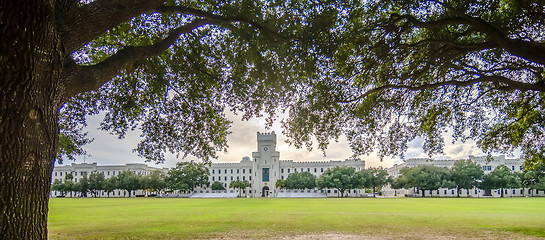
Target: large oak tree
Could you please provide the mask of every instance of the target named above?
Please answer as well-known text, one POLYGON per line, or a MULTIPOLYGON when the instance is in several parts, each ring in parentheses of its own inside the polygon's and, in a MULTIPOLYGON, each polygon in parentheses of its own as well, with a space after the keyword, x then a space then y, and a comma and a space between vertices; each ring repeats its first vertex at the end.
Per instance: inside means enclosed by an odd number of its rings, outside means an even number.
POLYGON ((47 239, 47 216, 51 174, 55 159, 70 158, 83 152, 81 145, 89 142, 82 130, 86 126, 85 115, 105 113, 101 128, 121 137, 129 130, 140 128, 143 141, 134 149, 140 156, 153 161, 163 161, 165 152, 188 154, 206 160, 215 156, 216 151, 226 149, 226 137, 230 123, 224 116, 224 110, 242 111, 244 119, 264 113, 274 113, 276 107, 295 98, 296 82, 304 75, 309 79, 316 73, 318 64, 313 60, 320 56, 309 47, 313 43, 301 41, 300 36, 319 34, 330 10, 343 7, 334 3, 308 3, 304 1, 201 1, 179 0, 78 0, 30 1, 0 1, 0 195, 0 232, 5 239, 47 239))

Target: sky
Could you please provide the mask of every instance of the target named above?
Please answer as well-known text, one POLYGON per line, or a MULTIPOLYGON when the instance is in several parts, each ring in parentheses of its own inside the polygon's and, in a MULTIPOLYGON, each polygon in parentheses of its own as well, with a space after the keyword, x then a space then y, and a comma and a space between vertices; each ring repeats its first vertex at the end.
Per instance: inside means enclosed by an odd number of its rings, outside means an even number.
MULTIPOLYGON (((212 163, 225 162, 239 162, 245 156, 251 157, 251 153, 257 150, 257 132, 275 132, 277 136, 277 149, 280 153, 280 160, 309 161, 318 161, 341 160, 350 158, 352 153, 344 136, 336 143, 332 143, 324 153, 319 150, 308 151, 304 149, 298 149, 284 142, 286 137, 282 135, 282 130, 279 122, 275 123, 271 129, 265 129, 265 118, 256 118, 241 122, 240 117, 228 112, 227 117, 233 122, 228 140, 229 147, 227 151, 218 153, 218 159, 213 159, 212 163)), ((103 115, 89 116, 87 130, 90 138, 94 138, 93 142, 84 147, 89 156, 78 156, 75 161, 65 160, 64 165, 68 165, 72 163, 91 163, 95 162, 99 165, 122 165, 128 163, 146 163, 145 160, 132 151, 137 145, 139 141, 139 131, 129 132, 124 139, 119 139, 105 131, 97 130, 103 115)), ((476 145, 475 142, 469 141, 465 143, 452 143, 452 138, 446 133, 444 155, 433 156, 434 159, 459 159, 466 158, 470 155, 485 155, 476 145)), ((386 157, 381 162, 376 154, 359 157, 366 162, 366 167, 388 167, 404 162, 398 157, 386 157)), ((409 143, 409 147, 405 155, 405 159, 413 158, 428 157, 422 149, 423 140, 417 139, 409 143)), ((178 158, 174 155, 167 155, 164 164, 147 163, 149 166, 160 167, 174 167, 178 161, 200 160, 190 156, 185 159, 178 158)))

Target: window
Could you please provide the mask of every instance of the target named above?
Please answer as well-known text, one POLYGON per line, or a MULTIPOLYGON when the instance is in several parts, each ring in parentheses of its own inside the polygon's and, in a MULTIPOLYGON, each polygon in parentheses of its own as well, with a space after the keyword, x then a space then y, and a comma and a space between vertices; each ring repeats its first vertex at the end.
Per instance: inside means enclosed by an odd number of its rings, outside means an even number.
POLYGON ((213 175, 212 180, 213 181, 215 181, 215 177, 213 175))
POLYGON ((249 171, 250 175, 252 172, 252 170, 250 168, 249 171))
POLYGON ((212 174, 215 174, 215 170, 213 168, 212 170, 212 174))
POLYGON ((512 194, 515 194, 516 193, 514 188, 512 191, 512 194))
POLYGON ((233 169, 231 169, 231 174, 233 174, 233 169))
POLYGON ((262 171, 262 181, 265 182, 269 182, 269 168, 263 168, 262 171))
POLYGON ((478 194, 478 190, 476 188, 475 190, 475 194, 478 194))
POLYGON ((512 166, 512 170, 514 171, 515 170, 515 166, 512 166))
POLYGON ((237 174, 239 174, 239 170, 241 169, 237 169, 237 174))
POLYGON ((245 174, 245 169, 243 169, 243 174, 245 174))
MULTIPOLYGON (((523 170, 523 166, 521 165, 519 169, 522 171, 523 170)), ((62 175, 61 174, 61 176, 62 176, 62 175)))
POLYGON ((249 176, 249 180, 251 181, 252 180, 252 176, 249 176))
POLYGON ((77 172, 75 172, 75 176, 77 176, 77 172))
POLYGON ((115 171, 113 171, 113 176, 115 176, 115 171))
POLYGON ((60 172, 60 176, 62 176, 62 172, 60 172))
POLYGON ((447 194, 447 190, 444 190, 444 194, 446 195, 447 194))
POLYGON ((243 181, 246 180, 244 175, 243 177, 243 181))
POLYGON ((284 169, 282 167, 281 172, 282 173, 284 173, 284 169))
POLYGON ((491 166, 487 166, 487 170, 492 170, 492 167, 491 166))
POLYGON ((314 168, 314 173, 318 172, 317 171, 317 168, 314 168))
POLYGON ((451 194, 454 194, 454 190, 451 190, 451 194))
POLYGON ((225 175, 224 180, 227 181, 227 177, 225 175))
POLYGON ((77 178, 75 178, 75 182, 77 182, 77 178))
POLYGON ((307 168, 307 172, 310 172, 310 168, 307 168))
POLYGON ((322 174, 324 171, 322 167, 321 170, 322 174))
POLYGON ((237 180, 240 180, 239 177, 240 176, 237 176, 237 180))
POLYGON ((55 176, 57 176, 57 172, 55 172, 55 176))
POLYGON ((287 173, 290 173, 290 168, 288 168, 287 171, 287 173))
POLYGON ((110 175, 110 171, 107 171, 107 175, 109 176, 110 175))
POLYGON ((233 181, 233 176, 230 177, 231 181, 233 181))
POLYGON ((225 168, 224 173, 227 174, 227 169, 226 170, 225 168))
POLYGON ((305 169, 301 168, 301 172, 305 171, 303 170, 305 169))
POLYGON ((284 180, 284 176, 282 174, 281 179, 284 180))

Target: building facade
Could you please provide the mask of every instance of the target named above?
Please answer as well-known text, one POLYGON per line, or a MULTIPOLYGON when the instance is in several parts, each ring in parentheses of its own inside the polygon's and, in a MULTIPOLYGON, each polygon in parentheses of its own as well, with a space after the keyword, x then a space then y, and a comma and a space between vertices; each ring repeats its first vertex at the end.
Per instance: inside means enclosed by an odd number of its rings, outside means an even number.
MULTIPOLYGON (((481 166, 486 175, 498 167, 502 165, 506 166, 514 172, 522 172, 524 160, 519 158, 513 159, 509 159, 502 155, 489 159, 485 156, 476 156, 470 155, 468 159, 481 166)), ((394 178, 400 176, 400 170, 405 167, 414 167, 424 165, 430 165, 447 168, 452 168, 457 160, 437 160, 425 158, 415 158, 411 159, 407 159, 404 163, 395 165, 387 169, 388 174, 394 178)), ((517 197, 524 196, 543 196, 545 195, 544 191, 540 191, 520 188, 518 189, 504 189, 504 196, 510 197, 511 196, 517 197)), ((501 190, 497 189, 485 194, 485 190, 477 188, 466 190, 462 190, 459 196, 464 196, 481 197, 489 194, 494 197, 498 197, 501 196, 501 190)), ((452 197, 457 196, 456 189, 450 189, 443 188, 436 190, 430 190, 426 191, 426 195, 431 196, 435 196, 452 197)), ((394 189, 387 187, 383 189, 383 193, 387 196, 410 195, 419 195, 414 190, 394 189)))
MULTIPOLYGON (((229 188, 231 182, 237 180, 248 181, 250 185, 249 189, 244 189, 240 195, 252 197, 275 197, 279 192, 300 193, 313 193, 322 194, 322 196, 338 196, 337 190, 333 189, 280 190, 275 188, 276 181, 280 179, 287 179, 289 174, 297 172, 309 172, 318 177, 328 169, 338 166, 348 166, 353 167, 358 171, 364 169, 366 162, 359 160, 352 160, 348 159, 343 161, 337 160, 305 162, 298 162, 291 160, 280 160, 280 152, 276 150, 276 135, 274 132, 268 133, 261 133, 257 132, 257 151, 252 153, 252 158, 248 157, 243 157, 241 161, 237 163, 211 163, 209 179, 210 184, 216 181, 221 182, 227 190, 222 193, 234 193, 238 190, 229 188)), ((132 171, 133 173, 145 176, 156 170, 160 170, 166 173, 170 169, 164 168, 156 168, 150 167, 144 164, 134 164, 103 166, 99 166, 95 163, 88 164, 84 163, 78 164, 72 163, 71 165, 61 166, 55 166, 53 171, 52 182, 58 179, 62 181, 68 174, 72 174, 75 184, 83 176, 95 172, 100 172, 107 178, 117 175, 126 170, 132 171)), ((115 190, 109 197, 121 197, 130 195, 124 190, 115 190)), ((215 192, 209 188, 198 188, 193 192, 205 194, 215 192)), ((364 192, 360 189, 351 189, 348 195, 355 196, 364 192)), ((145 194, 140 190, 131 192, 130 196, 140 195, 145 194)), ((61 192, 54 191, 50 192, 52 197, 60 196, 61 192)), ((104 191, 100 191, 98 196, 105 197, 109 196, 104 191)))
MULTIPOLYGON (((337 166, 348 166, 353 167, 358 171, 364 169, 366 162, 359 160, 352 160, 348 159, 343 161, 338 160, 303 162, 298 162, 291 160, 280 160, 280 152, 276 150, 276 135, 274 132, 268 133, 261 133, 257 132, 257 151, 252 153, 252 158, 245 157, 238 163, 212 163, 210 170, 210 183, 217 181, 221 182, 227 190, 231 181, 240 180, 246 180, 250 182, 250 187, 242 193, 252 197, 275 197, 281 190, 275 188, 276 181, 280 179, 286 179, 290 173, 301 172, 309 172, 318 177, 326 170, 337 166)), ((333 196, 337 194, 336 190, 329 190, 307 189, 305 193, 322 193, 333 196)), ((362 191, 352 190, 351 195, 356 195, 362 191)), ((206 192, 210 190, 202 189, 198 191, 206 192)))
MULTIPOLYGON (((106 179, 117 175, 126 170, 131 171, 136 174, 145 176, 156 170, 160 170, 164 172, 168 172, 168 168, 156 168, 148 166, 145 164, 140 164, 136 163, 123 165, 116 165, 98 166, 97 163, 79 163, 81 164, 72 163, 71 165, 59 166, 55 166, 52 175, 52 182, 58 180, 63 181, 68 174, 71 174, 73 178, 72 181, 76 183, 85 175, 95 172, 102 173, 106 179)), ((130 195, 124 190, 114 190, 109 196, 110 197, 121 197, 130 195)), ((142 190, 132 191, 131 196, 139 195, 143 194, 142 190)), ((62 195, 57 191, 51 191, 50 196, 55 197, 62 195)), ((108 197, 108 195, 103 191, 99 191, 99 197, 108 197)))

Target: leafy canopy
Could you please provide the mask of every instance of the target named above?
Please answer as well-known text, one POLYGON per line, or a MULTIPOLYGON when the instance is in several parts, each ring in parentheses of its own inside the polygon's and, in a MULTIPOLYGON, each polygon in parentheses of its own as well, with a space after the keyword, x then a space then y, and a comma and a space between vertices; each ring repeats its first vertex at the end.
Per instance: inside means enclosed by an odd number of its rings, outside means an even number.
POLYGON ((455 141, 476 140, 479 147, 486 152, 511 152, 519 148, 529 163, 543 162, 545 150, 545 122, 543 69, 545 62, 544 29, 545 3, 538 1, 504 1, 488 0, 432 1, 412 0, 372 1, 360 1, 350 9, 344 9, 333 14, 335 33, 316 40, 319 49, 328 49, 329 54, 320 77, 313 80, 307 88, 308 94, 298 99, 290 110, 290 116, 284 125, 292 143, 299 145, 309 142, 312 136, 316 137, 320 144, 327 144, 330 138, 336 139, 341 133, 346 134, 355 154, 366 154, 377 149, 380 156, 395 155, 403 156, 408 147, 407 143, 419 137, 424 140, 423 149, 430 155, 442 153, 444 145, 444 133, 450 131, 455 141))
MULTIPOLYGON (((419 137, 424 139, 423 149, 430 155, 442 153, 444 145, 443 133, 451 130, 455 140, 475 140, 485 152, 510 152, 519 147, 530 163, 543 162, 545 151, 543 66, 545 57, 543 18, 545 10, 543 2, 482 0, 438 1, 405 0, 383 1, 177 1, 151 1, 141 9, 142 13, 115 24, 107 30, 99 31, 96 38, 75 44, 77 37, 65 43, 71 57, 65 66, 68 95, 73 97, 61 109, 61 153, 69 156, 83 152, 77 147, 88 142, 81 131, 87 115, 103 112, 105 116, 100 128, 122 137, 130 130, 140 128, 142 140, 134 150, 145 159, 162 162, 166 153, 179 153, 207 160, 226 148, 230 122, 224 117, 226 109, 241 113, 243 119, 267 114, 271 124, 278 108, 288 112, 289 117, 283 121, 284 131, 293 145, 311 149, 316 138, 318 148, 325 150, 331 140, 337 140, 342 133, 346 135, 356 155, 367 154, 376 149, 381 157, 389 155, 403 155, 411 141, 419 137)), ((94 5, 81 3, 81 9, 94 5)))

